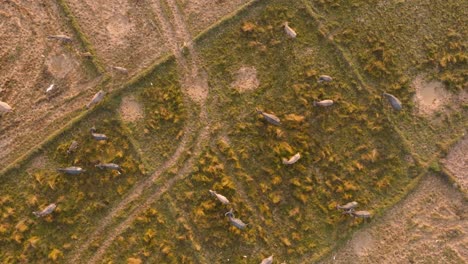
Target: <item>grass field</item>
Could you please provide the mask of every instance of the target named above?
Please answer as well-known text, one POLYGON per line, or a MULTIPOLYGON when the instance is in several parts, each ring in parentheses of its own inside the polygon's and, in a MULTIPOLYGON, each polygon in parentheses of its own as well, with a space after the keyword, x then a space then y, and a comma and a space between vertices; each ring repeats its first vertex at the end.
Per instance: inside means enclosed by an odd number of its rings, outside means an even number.
POLYGON ((110 244, 99 261, 103 263, 257 263, 274 253, 276 263, 314 263, 328 254, 369 221, 349 217, 336 210, 336 205, 357 200, 360 210, 369 210, 375 218, 410 192, 428 170, 439 171, 439 160, 467 129, 466 104, 437 114, 437 120, 416 114, 412 80, 421 74, 442 81, 452 93, 466 89, 466 44, 460 36, 466 35, 466 29, 456 27, 465 20, 458 1, 417 1, 418 5, 404 1, 298 1, 273 0, 258 2, 201 36, 194 46, 200 55, 200 65, 208 74, 209 96, 203 107, 188 99, 182 89, 180 68, 172 57, 104 101, 97 109, 53 140, 27 160, 0 176, 2 191, 0 198, 0 259, 5 263, 28 262, 67 262, 70 253, 81 246, 121 201, 134 194, 134 188, 145 186, 138 197, 123 205, 123 211, 105 227, 102 235, 83 252, 84 264, 123 221, 132 220, 110 244), (255 68, 259 86, 249 91, 241 91, 232 85, 242 67, 255 68), (201 146, 200 156, 195 155, 199 111, 206 106, 210 131, 208 144, 201 146), (144 113, 135 121, 124 121, 119 110, 122 98, 132 95, 144 113), (394 94, 403 102, 403 111, 394 111, 382 97, 384 91, 394 94), (232 208, 236 217, 249 224, 244 231, 232 226, 224 214, 232 208), (99 170, 93 166, 100 162, 113 162, 122 165, 123 173, 99 170), (88 172, 76 176, 57 173, 55 168, 73 166, 84 167, 88 172), (40 210, 52 202, 58 203, 57 211, 44 218, 36 218, 31 212, 40 210), (110 137, 109 142, 97 143, 88 132, 91 126, 110 137), (275 126, 266 122, 256 108, 280 117, 281 125, 275 126), (208 193, 210 189, 226 196, 232 203, 224 206, 208 193), (284 33, 283 24, 286 20, 299 35, 292 40, 284 33), (301 153, 301 159, 293 165, 283 165, 282 158, 288 159, 296 153, 301 153), (314 101, 333 99, 334 105, 327 107, 314 106, 314 101), (72 139, 80 143, 76 153, 66 153, 72 139), (331 83, 318 83, 318 77, 325 74, 334 77, 331 83), (182 155, 175 154, 182 144, 182 155), (140 212, 142 204, 150 204, 140 212))

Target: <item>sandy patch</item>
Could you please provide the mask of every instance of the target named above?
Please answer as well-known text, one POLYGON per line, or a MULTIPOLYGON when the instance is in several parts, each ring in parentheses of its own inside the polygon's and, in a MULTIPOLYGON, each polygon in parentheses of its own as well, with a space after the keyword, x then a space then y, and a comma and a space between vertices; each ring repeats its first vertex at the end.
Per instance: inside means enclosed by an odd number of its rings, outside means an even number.
POLYGON ((241 67, 235 74, 235 79, 231 86, 241 92, 249 91, 258 88, 259 84, 259 81, 257 77, 257 72, 255 68, 254 67, 250 67, 244 66, 246 67, 241 67))
POLYGON ((122 41, 133 26, 132 25, 127 17, 121 14, 118 14, 109 19, 108 23, 106 27, 111 37, 113 42, 122 42, 122 41))
POLYGON ((71 71, 76 67, 79 67, 78 63, 79 62, 73 59, 72 59, 70 55, 64 53, 62 54, 56 55, 52 55, 48 57, 45 63, 48 70, 56 79, 61 79, 63 78, 71 71))
POLYGON ((141 105, 136 99, 134 96, 127 96, 123 98, 119 109, 122 120, 126 122, 135 122, 143 118, 144 114, 144 113, 143 109, 141 105))
POLYGON ((447 91, 442 83, 437 81, 433 81, 427 82, 422 75, 418 75, 415 79, 412 84, 416 92, 414 100, 418 107, 418 111, 420 114, 429 115, 440 109, 447 103, 449 102, 452 96, 447 91))
POLYGON ((466 263, 468 254, 466 246, 468 239, 468 205, 460 192, 452 187, 448 182, 437 176, 427 175, 412 193, 379 219, 375 219, 366 227, 357 232, 347 244, 332 254, 330 258, 326 259, 322 263, 412 263, 466 263))
POLYGON ((47 157, 44 155, 40 155, 35 157, 34 157, 31 162, 30 168, 33 169, 41 169, 45 168, 46 165, 48 161, 47 157))
POLYGON ((195 63, 192 60, 190 67, 191 69, 189 74, 183 78, 183 84, 182 82, 183 91, 195 102, 199 104, 203 104, 205 102, 209 92, 208 81, 208 77, 206 73, 199 70, 195 63))
POLYGON ((453 173, 462 189, 468 190, 468 137, 466 136, 452 148, 446 158, 442 161, 445 166, 453 173))

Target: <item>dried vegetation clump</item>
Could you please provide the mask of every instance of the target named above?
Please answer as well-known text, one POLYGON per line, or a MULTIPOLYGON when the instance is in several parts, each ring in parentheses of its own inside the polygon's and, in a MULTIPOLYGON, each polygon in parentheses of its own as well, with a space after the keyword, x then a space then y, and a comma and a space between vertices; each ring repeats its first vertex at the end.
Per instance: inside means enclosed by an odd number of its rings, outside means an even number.
POLYGON ((183 97, 177 77, 175 61, 172 60, 165 63, 156 69, 134 86, 138 87, 132 92, 140 103, 143 111, 143 118, 137 122, 125 124, 131 131, 139 150, 144 153, 149 162, 150 169, 155 169, 155 162, 161 162, 163 158, 167 158, 174 151, 177 146, 174 142, 181 139, 183 132, 182 130, 185 124, 187 116, 185 103, 183 97))
POLYGON ((467 89, 468 85, 468 76, 467 71, 468 55, 466 51, 468 47, 466 41, 463 36, 466 36, 466 32, 460 32, 451 28, 447 30, 447 31, 441 44, 436 44, 432 42, 426 42, 425 46, 427 50, 428 57, 426 63, 430 66, 438 69, 437 77, 445 83, 448 88, 453 91, 460 91, 463 89, 467 89))
POLYGON ((63 262, 64 256, 70 249, 75 241, 85 239, 86 233, 95 226, 95 219, 99 218, 112 204, 120 199, 143 175, 144 168, 139 164, 138 158, 134 155, 134 151, 120 128, 120 124, 114 113, 105 110, 97 112, 95 117, 90 120, 80 122, 74 126, 73 133, 67 133, 57 139, 56 143, 52 143, 39 154, 48 156, 45 163, 41 168, 31 166, 29 161, 22 166, 1 177, 3 191, 0 201, 0 209, 2 216, 0 227, 0 242, 3 246, 3 260, 15 262, 19 261, 32 262, 42 259, 54 262, 63 262), (111 162, 119 164, 122 168, 122 174, 108 170, 100 170, 94 166, 100 162, 111 162), (57 172, 58 167, 80 166, 87 171, 79 175, 68 175, 57 172), (50 203, 56 203, 57 207, 53 213, 42 218, 35 217, 32 212, 43 208, 50 203), (88 129, 93 125, 109 137, 109 141, 99 142, 93 139, 88 129), (74 152, 67 154, 68 147, 73 140, 79 141, 79 146, 74 152))

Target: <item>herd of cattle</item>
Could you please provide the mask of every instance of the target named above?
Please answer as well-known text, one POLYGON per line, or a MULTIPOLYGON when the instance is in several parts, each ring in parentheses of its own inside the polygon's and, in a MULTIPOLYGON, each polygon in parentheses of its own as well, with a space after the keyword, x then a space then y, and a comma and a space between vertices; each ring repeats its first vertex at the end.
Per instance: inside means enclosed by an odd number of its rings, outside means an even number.
MULTIPOLYGON (((337 209, 342 210, 342 213, 355 217, 364 218, 371 218, 371 213, 367 211, 356 211, 355 208, 359 205, 355 200, 342 206, 338 205, 337 209)), ((225 215, 233 226, 241 230, 245 229, 249 225, 245 223, 240 219, 235 217, 232 207, 225 215)), ((257 113, 261 114, 268 123, 278 126, 282 123, 279 118, 273 114, 267 113, 257 109, 257 113)), ((402 103, 394 96, 387 93, 383 93, 383 97, 387 99, 393 109, 398 111, 402 109, 402 103)), ((76 175, 86 172, 86 170, 80 167, 72 166, 70 167, 57 169, 57 171, 67 174, 76 175)), ((50 214, 56 209, 57 205, 54 202, 42 210, 33 212, 36 217, 43 217, 50 214)), ((101 90, 97 92, 86 106, 87 109, 103 100, 106 93, 101 90)), ((122 170, 118 164, 112 163, 101 163, 94 166, 101 169, 115 170, 120 174, 122 170)), ((100 141, 108 140, 108 137, 104 134, 97 133, 94 127, 90 129, 91 135, 95 140, 100 141)), ((312 105, 322 107, 328 107, 333 105, 334 101, 330 99, 314 101, 312 105)), ((230 202, 226 197, 210 189, 209 193, 218 199, 223 205, 228 205, 230 202)), ((13 111, 13 109, 7 102, 0 101, 0 115, 13 111)), ((288 165, 296 163, 301 157, 300 152, 288 159, 282 158, 283 164, 288 165)), ((286 22, 283 24, 285 33, 291 38, 296 38, 297 34, 286 22)), ((65 42, 71 42, 73 38, 63 35, 54 35, 47 38, 59 40, 65 42)), ((79 143, 73 140, 67 151, 68 155, 73 152, 78 148, 79 143)), ((321 75, 318 79, 318 83, 327 82, 332 82, 333 78, 327 75, 321 75)), ((273 263, 273 254, 271 256, 262 260, 261 264, 269 264, 273 263)), ((124 73, 128 72, 124 67, 111 67, 120 72, 124 73)), ((54 88, 53 84, 46 89, 46 93, 51 92, 54 88)))

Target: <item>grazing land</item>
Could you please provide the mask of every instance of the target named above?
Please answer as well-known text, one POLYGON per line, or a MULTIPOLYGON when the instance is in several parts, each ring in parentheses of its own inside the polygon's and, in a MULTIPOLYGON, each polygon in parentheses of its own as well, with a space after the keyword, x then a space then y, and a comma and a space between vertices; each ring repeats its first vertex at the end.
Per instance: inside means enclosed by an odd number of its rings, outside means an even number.
POLYGON ((464 1, 379 1, 341 0, 195 1, 173 0, 86 1, 62 0, 30 5, 25 1, 11 0, 0 13, 2 48, 0 55, 0 100, 13 105, 13 112, 0 115, 0 261, 10 263, 256 263, 273 254, 276 263, 368 263, 431 262, 460 263, 466 261, 466 174, 467 82, 467 17, 464 1), (352 201, 358 202, 357 210, 369 210, 371 219, 353 218, 335 208, 352 201), (99 89, 107 92, 104 100, 88 110, 84 107, 99 89), (230 210, 248 226, 243 230, 233 227, 225 213, 230 210), (382 96, 384 91, 397 97, 404 107, 399 112, 382 96), (58 206, 51 214, 38 218, 32 213, 54 203, 58 206), (56 170, 72 166, 82 167, 86 172, 70 176, 56 170), (71 43, 46 38, 60 33, 72 37, 71 43), (99 169, 98 163, 116 163, 122 170, 99 169), (209 189, 225 196, 231 203, 223 204, 209 193, 209 189), (281 124, 271 124, 259 111, 277 116, 281 124), (109 137, 102 141, 94 140, 90 128, 109 137), (285 21, 298 35, 292 39, 284 30, 285 21), (301 157, 294 164, 284 164, 298 152, 301 157), (44 93, 51 83, 58 85, 53 94, 44 93), (316 102, 332 99, 333 105, 322 107, 316 102), (323 74, 333 77, 330 82, 320 81, 323 74), (76 150, 68 151, 73 141, 79 142, 76 150))

